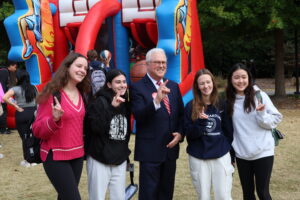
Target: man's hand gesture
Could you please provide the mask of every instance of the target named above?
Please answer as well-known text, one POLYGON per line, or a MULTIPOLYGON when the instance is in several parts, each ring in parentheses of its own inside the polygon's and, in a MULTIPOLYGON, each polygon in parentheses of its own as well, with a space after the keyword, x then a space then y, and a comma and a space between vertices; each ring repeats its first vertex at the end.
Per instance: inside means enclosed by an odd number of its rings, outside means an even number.
POLYGON ((168 84, 168 80, 166 80, 166 81, 160 84, 158 90, 157 89, 157 94, 155 98, 155 102, 159 105, 162 100, 163 99, 170 93, 170 89, 167 87, 166 86, 167 82, 168 84))

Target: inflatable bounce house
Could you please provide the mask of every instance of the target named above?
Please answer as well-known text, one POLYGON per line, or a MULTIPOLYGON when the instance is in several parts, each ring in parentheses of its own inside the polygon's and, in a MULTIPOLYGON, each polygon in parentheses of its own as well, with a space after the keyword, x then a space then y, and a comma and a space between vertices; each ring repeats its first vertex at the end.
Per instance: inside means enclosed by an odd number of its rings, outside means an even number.
MULTIPOLYGON (((107 48, 112 54, 111 67, 120 69, 126 73, 127 77, 131 77, 130 81, 134 81, 145 75, 145 55, 148 50, 155 47, 163 48, 167 54, 168 64, 166 78, 178 82, 185 102, 189 101, 192 97, 191 89, 194 75, 198 69, 204 68, 204 61, 199 21, 198 22, 197 4, 196 0, 12 0, 16 11, 12 15, 5 19, 4 23, 11 44, 11 48, 8 55, 8 59, 20 62, 25 62, 26 68, 30 75, 32 83, 40 89, 48 82, 66 55, 73 50, 86 56, 88 50, 95 49, 99 52, 107 48)), ((8 126, 14 127, 14 120, 8 118, 8 126)), ((12 110, 8 116, 13 118, 12 110)))

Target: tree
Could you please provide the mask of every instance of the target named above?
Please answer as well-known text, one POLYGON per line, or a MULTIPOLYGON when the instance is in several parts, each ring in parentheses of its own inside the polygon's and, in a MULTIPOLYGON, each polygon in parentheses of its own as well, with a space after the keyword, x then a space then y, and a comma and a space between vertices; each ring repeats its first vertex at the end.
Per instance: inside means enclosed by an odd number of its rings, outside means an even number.
POLYGON ((10 0, 2 0, 0 4, 0 35, 1 39, 0 54, 0 63, 5 63, 7 59, 8 52, 10 45, 5 28, 3 22, 5 18, 9 16, 14 12, 14 8, 10 0))
MULTIPOLYGON (((285 96, 284 77, 284 57, 285 31, 295 26, 299 25, 300 9, 296 6, 300 0, 268 0, 270 1, 260 0, 255 1, 243 0, 238 1, 232 0, 200 0, 198 3, 202 34, 205 35, 205 30, 210 32, 215 31, 221 36, 216 39, 218 40, 226 38, 222 34, 228 34, 227 36, 236 41, 241 40, 243 44, 247 44, 252 43, 252 40, 258 41, 256 37, 262 38, 268 43, 272 38, 273 42, 273 52, 275 52, 275 96, 285 96)), ((243 49, 239 49, 233 52, 235 54, 243 49)), ((204 40, 204 52, 206 51, 205 46, 205 37, 204 40)), ((261 47, 265 45, 265 43, 260 43, 261 47)), ((269 56, 272 50, 269 48, 269 56)))

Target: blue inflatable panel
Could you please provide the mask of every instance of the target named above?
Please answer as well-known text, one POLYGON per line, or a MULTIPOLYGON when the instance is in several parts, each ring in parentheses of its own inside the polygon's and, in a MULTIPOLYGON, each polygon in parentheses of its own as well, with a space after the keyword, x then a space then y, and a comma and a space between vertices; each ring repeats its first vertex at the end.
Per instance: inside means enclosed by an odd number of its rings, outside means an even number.
POLYGON ((37 66, 39 65, 37 56, 34 54, 32 54, 30 58, 31 59, 26 60, 25 62, 26 66, 26 70, 30 73, 30 80, 33 85, 37 85, 41 83, 40 76, 40 72, 39 69, 41 68, 37 66))
POLYGON ((27 10, 16 10, 14 14, 8 17, 4 20, 4 24, 6 29, 7 34, 8 32, 8 37, 10 41, 11 47, 8 54, 8 59, 13 60, 19 62, 23 61, 22 52, 24 47, 23 44, 19 29, 18 22, 18 18, 21 16, 26 14, 27 10))
POLYGON ((118 14, 114 16, 113 30, 113 34, 115 43, 115 48, 116 68, 117 68, 123 71, 126 75, 128 82, 130 79, 130 71, 129 52, 129 38, 128 33, 126 29, 122 24, 122 19, 121 12, 118 13, 118 14))
POLYGON ((189 101, 193 99, 193 94, 192 89, 188 91, 183 97, 183 100, 185 106, 189 101))
POLYGON ((161 1, 160 7, 159 5, 156 10, 158 29, 158 42, 157 47, 164 49, 166 53, 168 61, 168 67, 166 75, 166 78, 174 81, 178 83, 182 82, 181 81, 181 73, 180 58, 180 54, 175 55, 175 46, 176 42, 175 31, 175 9, 178 3, 178 0, 163 0, 165 1, 161 1))

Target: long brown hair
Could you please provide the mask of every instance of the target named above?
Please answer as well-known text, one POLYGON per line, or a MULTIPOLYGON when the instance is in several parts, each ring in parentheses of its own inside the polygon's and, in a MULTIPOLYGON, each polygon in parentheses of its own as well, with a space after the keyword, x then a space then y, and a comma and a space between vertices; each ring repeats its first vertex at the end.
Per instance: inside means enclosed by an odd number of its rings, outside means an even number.
MULTIPOLYGON (((60 90, 65 86, 66 86, 69 80, 69 74, 68 69, 77 58, 81 57, 85 59, 87 59, 86 57, 81 54, 74 52, 70 52, 65 58, 58 69, 55 73, 51 81, 47 83, 40 94, 38 95, 37 100, 38 103, 42 102, 47 99, 52 94, 60 90)), ((87 74, 83 80, 79 83, 76 86, 81 94, 89 93, 90 89, 90 82, 88 76, 88 71, 87 74)))
POLYGON ((192 120, 196 120, 198 118, 198 114, 200 110, 204 107, 205 108, 208 106, 206 105, 205 105, 203 101, 201 92, 198 86, 198 79, 201 75, 205 75, 206 74, 210 76, 212 80, 213 85, 213 89, 211 95, 210 94, 210 99, 211 105, 215 106, 217 104, 218 100, 218 90, 217 88, 215 79, 212 73, 207 69, 199 69, 195 75, 193 85, 193 94, 194 98, 192 102, 192 120))
POLYGON ((254 99, 255 93, 253 87, 253 79, 250 72, 247 67, 243 64, 241 63, 237 63, 231 69, 227 79, 227 84, 226 93, 227 103, 228 113, 231 117, 233 115, 234 109, 233 109, 236 97, 236 89, 233 87, 232 80, 233 73, 238 70, 241 69, 247 72, 248 78, 248 86, 246 87, 244 92, 245 96, 244 106, 244 111, 248 113, 252 111, 255 107, 255 103, 254 99))

